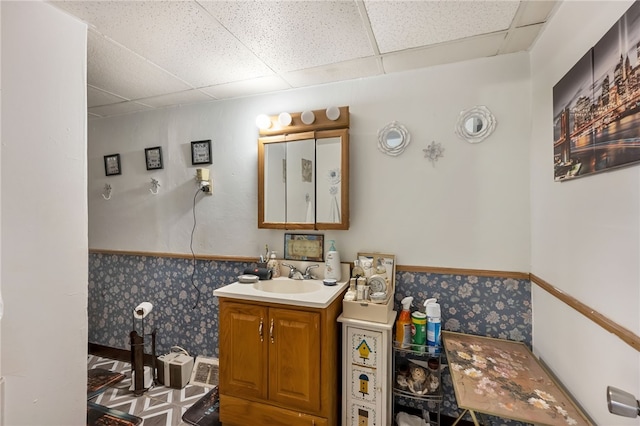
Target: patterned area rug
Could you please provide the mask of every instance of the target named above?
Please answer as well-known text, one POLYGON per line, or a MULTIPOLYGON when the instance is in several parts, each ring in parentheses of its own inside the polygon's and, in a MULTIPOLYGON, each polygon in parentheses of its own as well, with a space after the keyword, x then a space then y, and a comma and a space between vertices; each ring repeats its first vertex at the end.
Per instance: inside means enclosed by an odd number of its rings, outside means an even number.
POLYGON ((208 392, 208 393, 189 408, 182 417, 182 420, 187 423, 194 426, 218 426, 222 424, 219 421, 219 408, 218 387, 216 386, 208 392))
POLYGON ((183 413, 208 393, 210 389, 189 384, 184 389, 173 389, 160 385, 152 388, 137 397, 129 389, 131 385, 131 367, 129 363, 101 357, 88 355, 88 369, 98 368, 117 372, 126 376, 123 380, 108 387, 96 396, 92 402, 144 419, 140 426, 183 426, 187 424, 182 418, 183 413))

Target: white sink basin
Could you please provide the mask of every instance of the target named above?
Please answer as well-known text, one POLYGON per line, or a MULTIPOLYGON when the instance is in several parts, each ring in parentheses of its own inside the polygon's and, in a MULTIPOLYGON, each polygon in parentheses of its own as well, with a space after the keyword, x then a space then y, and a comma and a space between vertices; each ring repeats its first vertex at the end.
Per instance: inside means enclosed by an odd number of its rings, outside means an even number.
MULTIPOLYGON (((272 280, 259 281, 255 283, 243 283, 237 282, 218 288, 213 292, 216 297, 254 301, 317 308, 325 308, 342 295, 349 285, 349 264, 342 264, 341 274, 345 279, 333 286, 325 286, 321 279, 309 280, 293 280, 287 277, 279 277, 272 280)), ((304 270, 308 265, 304 263, 296 264, 298 270, 304 270)))
POLYGON ((308 293, 322 290, 323 282, 318 280, 296 280, 285 278, 287 279, 277 279, 265 281, 259 281, 253 284, 253 287, 257 290, 263 291, 271 293, 290 294, 308 293))

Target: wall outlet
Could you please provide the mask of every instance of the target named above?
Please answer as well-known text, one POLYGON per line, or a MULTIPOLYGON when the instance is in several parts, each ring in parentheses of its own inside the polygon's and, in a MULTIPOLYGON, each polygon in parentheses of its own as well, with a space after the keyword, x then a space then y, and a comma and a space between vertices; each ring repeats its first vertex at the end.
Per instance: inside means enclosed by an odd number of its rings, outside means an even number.
POLYGON ((209 195, 213 195, 213 183, 212 179, 207 179, 209 180, 201 180, 199 184, 201 189, 204 193, 209 195))

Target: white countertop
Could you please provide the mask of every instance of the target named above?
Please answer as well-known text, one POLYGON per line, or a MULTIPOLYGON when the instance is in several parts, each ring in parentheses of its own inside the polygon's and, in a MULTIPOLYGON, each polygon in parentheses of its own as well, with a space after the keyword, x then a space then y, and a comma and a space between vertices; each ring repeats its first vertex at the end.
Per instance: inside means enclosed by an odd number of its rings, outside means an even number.
POLYGON ((269 281, 260 281, 257 283, 244 283, 236 282, 214 290, 214 296, 271 303, 318 308, 325 308, 331 304, 347 288, 349 284, 348 280, 340 282, 333 286, 327 286, 323 284, 321 280, 292 280, 288 278, 281 277, 272 281, 289 281, 291 286, 302 285, 301 283, 316 284, 317 290, 300 293, 279 293, 264 291, 257 288, 262 284, 268 285, 269 281))

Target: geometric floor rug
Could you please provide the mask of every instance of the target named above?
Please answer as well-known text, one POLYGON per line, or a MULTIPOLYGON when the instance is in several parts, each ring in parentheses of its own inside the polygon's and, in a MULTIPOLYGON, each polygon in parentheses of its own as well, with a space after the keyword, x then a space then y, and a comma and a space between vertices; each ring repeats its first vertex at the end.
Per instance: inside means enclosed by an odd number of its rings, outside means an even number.
POLYGON ((137 397, 129 389, 131 385, 131 363, 101 357, 90 354, 87 359, 88 370, 98 368, 117 372, 124 375, 125 379, 108 387, 96 396, 92 402, 144 419, 140 426, 184 426, 189 425, 182 418, 183 414, 193 405, 208 393, 210 388, 189 384, 181 389, 169 388, 161 385, 155 386, 137 397))

